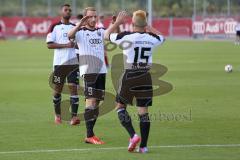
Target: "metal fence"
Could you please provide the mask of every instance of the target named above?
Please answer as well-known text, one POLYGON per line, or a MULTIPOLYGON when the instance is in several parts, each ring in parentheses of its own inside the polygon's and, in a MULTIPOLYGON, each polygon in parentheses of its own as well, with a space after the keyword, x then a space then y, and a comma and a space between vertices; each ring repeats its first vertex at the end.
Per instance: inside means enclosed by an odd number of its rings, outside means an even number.
MULTIPOLYGON (((81 13, 84 8, 88 6, 95 6, 101 14, 112 14, 120 10, 126 10, 130 12, 137 9, 143 9, 147 10, 148 6, 148 0, 0 0, 1 7, 0 8, 0 16, 33 16, 37 17, 41 16, 45 17, 49 16, 49 17, 58 15, 59 6, 65 3, 69 3, 72 7, 73 15, 78 15, 76 14, 81 13)), ((224 16, 237 15, 240 11, 240 0, 152 0, 152 7, 153 17, 193 17, 198 15, 203 16, 215 16, 219 15, 224 16)))
POLYGON ((47 16, 51 17, 53 16, 57 16, 58 14, 59 7, 63 4, 67 3, 71 5, 73 13, 73 15, 76 15, 82 12, 83 9, 89 6, 94 6, 97 10, 103 14, 111 14, 120 10, 127 10, 131 11, 132 10, 141 8, 142 9, 146 9, 147 5, 147 1, 145 0, 133 0, 129 1, 125 0, 9 0, 0 0, 1 5, 6 7, 1 7, 0 10, 0 16, 47 16))
MULTIPOLYGON (((148 20, 156 28, 164 34, 162 35, 173 37, 208 37, 227 38, 235 36, 235 27, 240 21, 240 17, 238 13, 240 12, 240 0, 0 0, 1 7, 0 8, 0 28, 6 37, 14 37, 21 36, 36 37, 45 36, 49 27, 54 21, 59 19, 58 15, 60 6, 66 3, 71 5, 73 13, 72 21, 77 14, 82 13, 83 9, 89 6, 95 6, 99 13, 106 16, 104 22, 107 27, 111 18, 110 15, 115 14, 121 10, 125 10, 129 12, 139 9, 148 10, 149 14, 148 20)), ((122 30, 131 30, 131 23, 127 23, 122 26, 122 30)))

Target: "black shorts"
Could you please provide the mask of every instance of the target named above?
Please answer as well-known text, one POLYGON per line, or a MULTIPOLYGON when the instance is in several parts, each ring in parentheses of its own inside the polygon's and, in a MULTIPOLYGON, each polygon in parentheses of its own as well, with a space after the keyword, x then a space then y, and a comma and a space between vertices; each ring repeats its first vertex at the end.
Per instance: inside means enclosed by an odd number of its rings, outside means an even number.
POLYGON ((238 36, 240 36, 240 31, 237 31, 236 34, 238 36))
POLYGON ((105 73, 101 74, 97 74, 94 73, 90 74, 85 74, 83 75, 84 83, 84 91, 85 97, 86 99, 91 98, 95 98, 99 100, 104 100, 105 90, 106 75, 105 73))
POLYGON ((55 84, 64 84, 66 81, 67 78, 67 83, 72 83, 78 85, 79 85, 79 65, 55 65, 54 67, 54 71, 52 79, 52 83, 55 84))
POLYGON ((116 102, 118 103, 125 104, 125 105, 129 104, 133 105, 133 99, 135 96, 136 100, 136 105, 139 107, 145 107, 152 106, 152 102, 153 92, 151 75, 148 70, 125 70, 125 72, 123 73, 121 78, 119 82, 119 86, 116 98, 116 102))

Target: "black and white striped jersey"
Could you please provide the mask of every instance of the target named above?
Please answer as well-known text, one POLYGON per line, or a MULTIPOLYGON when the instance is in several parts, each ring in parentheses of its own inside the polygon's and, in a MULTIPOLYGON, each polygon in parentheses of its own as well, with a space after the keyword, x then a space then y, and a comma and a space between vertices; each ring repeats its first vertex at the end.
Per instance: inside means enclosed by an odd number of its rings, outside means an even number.
POLYGON ((85 28, 81 28, 77 33, 76 32, 75 39, 78 45, 79 51, 79 57, 80 73, 81 75, 85 74, 94 73, 107 73, 107 70, 106 65, 104 59, 104 35, 105 29, 103 28, 97 28, 93 30, 83 27, 85 28))

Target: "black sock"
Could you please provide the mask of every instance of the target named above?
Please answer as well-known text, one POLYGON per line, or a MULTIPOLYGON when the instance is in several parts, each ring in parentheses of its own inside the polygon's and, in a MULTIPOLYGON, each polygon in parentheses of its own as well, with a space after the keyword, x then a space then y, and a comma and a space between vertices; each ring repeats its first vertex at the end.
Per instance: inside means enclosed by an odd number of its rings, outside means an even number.
POLYGON ((53 102, 56 116, 57 115, 61 115, 61 107, 60 109, 61 101, 61 94, 57 94, 53 96, 53 102))
POLYGON ((73 95, 71 96, 70 97, 70 101, 72 114, 72 118, 74 116, 77 116, 79 103, 79 96, 77 95, 73 95))
POLYGON ((150 125, 150 121, 148 113, 141 115, 139 115, 140 125, 141 138, 141 142, 140 147, 142 148, 147 146, 148 137, 149 135, 150 125))
POLYGON ((132 124, 131 118, 125 108, 121 108, 117 110, 119 120, 123 127, 125 127, 125 128, 129 134, 132 139, 135 134, 135 131, 132 124))
POLYGON ((94 126, 96 122, 99 112, 99 108, 98 107, 94 109, 93 107, 88 107, 90 108, 86 108, 85 111, 84 115, 85 121, 87 132, 87 136, 88 138, 93 136, 95 135, 93 131, 94 126))

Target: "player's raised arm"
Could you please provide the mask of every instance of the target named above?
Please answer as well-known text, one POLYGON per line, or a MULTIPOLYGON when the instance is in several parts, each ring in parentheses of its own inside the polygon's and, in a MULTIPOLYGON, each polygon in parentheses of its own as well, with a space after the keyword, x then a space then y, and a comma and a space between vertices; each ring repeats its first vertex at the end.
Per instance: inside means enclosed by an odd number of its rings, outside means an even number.
POLYGON ((124 21, 128 15, 126 11, 123 11, 119 12, 119 13, 117 17, 116 21, 113 25, 109 25, 111 26, 105 31, 104 38, 105 40, 109 40, 109 37, 112 32, 117 29, 120 25, 124 23, 124 21))
POLYGON ((84 25, 86 21, 89 17, 90 16, 87 16, 83 17, 77 25, 68 32, 68 38, 70 39, 74 39, 75 37, 75 35, 79 29, 83 26, 84 26, 84 25))

